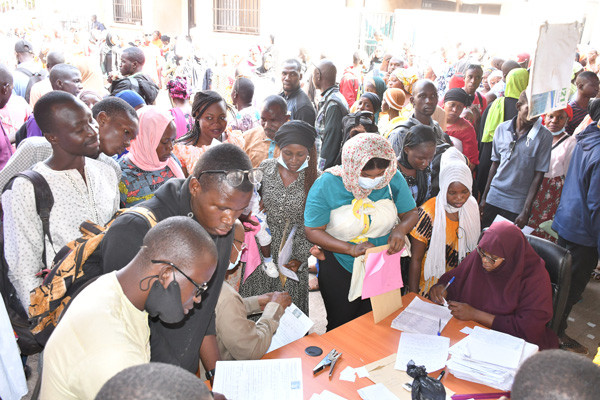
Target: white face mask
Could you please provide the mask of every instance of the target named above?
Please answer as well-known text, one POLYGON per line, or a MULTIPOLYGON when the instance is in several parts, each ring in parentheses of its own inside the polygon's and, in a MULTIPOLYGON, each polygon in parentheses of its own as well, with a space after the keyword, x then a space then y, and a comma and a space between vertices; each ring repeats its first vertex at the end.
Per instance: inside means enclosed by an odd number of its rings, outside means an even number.
MULTIPOLYGON (((307 156, 306 160, 304 162, 298 169, 296 172, 299 172, 308 167, 308 162, 310 158, 310 156, 307 156)), ((280 165, 289 170, 290 170, 286 164, 283 160, 281 155, 280 155, 277 160, 280 165)))
POLYGON ((237 258, 235 262, 231 263, 231 262, 229 263, 228 270, 232 270, 239 264, 242 254, 243 249, 238 250, 234 243, 233 247, 234 246, 238 252, 237 258))
POLYGON ((367 190, 371 190, 373 189, 380 184, 383 179, 383 176, 378 177, 374 178, 371 178, 359 176, 358 181, 359 186, 364 189, 367 190))
POLYGON ((558 136, 564 133, 566 129, 566 127, 563 127, 562 129, 556 132, 551 132, 553 136, 558 136))

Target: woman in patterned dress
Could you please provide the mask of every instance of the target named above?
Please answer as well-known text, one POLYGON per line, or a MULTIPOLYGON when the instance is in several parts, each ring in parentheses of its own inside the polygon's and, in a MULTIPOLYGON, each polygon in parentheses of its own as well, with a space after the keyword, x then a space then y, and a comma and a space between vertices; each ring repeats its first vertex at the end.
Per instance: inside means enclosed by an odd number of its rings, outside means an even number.
POLYGON ((555 242, 556 238, 548 233, 560 201, 563 186, 570 161, 573 149, 576 143, 575 137, 565 134, 565 128, 568 122, 572 118, 573 112, 571 107, 567 105, 567 108, 550 112, 544 116, 544 121, 545 125, 553 135, 553 141, 551 153, 551 158, 549 171, 545 174, 532 206, 532 214, 529 220, 528 225, 535 228, 533 235, 555 242))
POLYGON ((119 163, 122 171, 121 181, 119 185, 121 207, 130 207, 138 203, 149 199, 154 196, 154 192, 168 180, 172 178, 185 178, 178 160, 172 153, 176 132, 175 124, 170 113, 161 111, 157 106, 146 106, 139 110, 139 132, 137 136, 131 143, 129 153, 122 157, 119 163))
MULTIPOLYGON (((308 316, 308 269, 307 262, 311 245, 306 238, 304 227, 304 211, 307 194, 317 176, 317 160, 315 143, 316 133, 314 127, 302 121, 290 121, 281 126, 274 139, 281 150, 279 158, 263 160, 259 168, 264 171, 260 193, 272 239, 271 245, 273 261, 279 266, 280 252, 293 227, 297 228, 293 237, 293 246, 290 259, 285 266, 297 274, 299 280, 295 281, 282 275, 277 278, 271 278, 260 268, 256 268, 240 286, 240 294, 244 297, 253 296, 275 291, 286 291, 291 295, 293 303, 308 316)), ((246 274, 243 270, 242 277, 246 274)))

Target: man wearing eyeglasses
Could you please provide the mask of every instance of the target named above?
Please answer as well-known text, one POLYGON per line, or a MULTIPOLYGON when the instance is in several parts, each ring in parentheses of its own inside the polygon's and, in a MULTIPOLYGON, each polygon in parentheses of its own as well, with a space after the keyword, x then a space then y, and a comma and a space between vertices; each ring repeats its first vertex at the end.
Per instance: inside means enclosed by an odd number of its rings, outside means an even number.
POLYGON ((521 229, 528 223, 531 212, 532 205, 541 184, 544 174, 549 170, 552 142, 552 134, 542 125, 542 121, 538 117, 528 118, 529 111, 526 93, 524 90, 516 103, 517 113, 516 117, 500 124, 496 129, 493 141, 492 156, 492 162, 485 190, 480 203, 480 208, 482 215, 482 228, 489 227, 498 214, 513 222, 521 229))
POLYGON ((206 291, 217 264, 217 251, 212 239, 200 225, 185 217, 171 217, 160 222, 148 232, 134 259, 121 269, 101 276, 80 292, 68 307, 45 347, 41 392, 41 399, 93 399, 104 383, 121 371, 131 366, 150 362, 150 329, 148 325, 148 317, 170 324, 180 323, 202 299, 202 295, 206 291))
MULTIPOLYGON (((215 243, 218 253, 217 268, 209 282, 201 305, 194 308, 184 320, 177 324, 168 324, 154 319, 150 320, 152 361, 170 363, 186 369, 193 373, 198 371, 200 359, 209 376, 220 358, 216 337, 214 311, 229 263, 233 240, 232 229, 236 220, 248 205, 253 192, 253 185, 262 180, 262 171, 252 168, 249 158, 239 147, 228 143, 209 148, 197 163, 193 173, 186 179, 172 179, 156 191, 153 198, 140 204, 152 211, 158 221, 174 216, 186 216, 196 221, 209 233, 215 243)), ((118 269, 127 264, 135 255, 149 229, 146 219, 128 212, 118 217, 107 232, 102 245, 102 265, 105 273, 118 269)))

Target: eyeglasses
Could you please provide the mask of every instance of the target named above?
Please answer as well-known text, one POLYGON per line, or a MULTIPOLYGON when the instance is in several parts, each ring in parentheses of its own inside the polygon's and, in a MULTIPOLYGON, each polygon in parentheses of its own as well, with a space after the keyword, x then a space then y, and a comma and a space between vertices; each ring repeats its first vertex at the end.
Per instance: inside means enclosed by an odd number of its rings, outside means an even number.
POLYGON ((180 273, 196 287, 195 296, 193 297, 199 298, 208 288, 208 284, 209 283, 205 282, 199 285, 174 264, 168 261, 160 260, 151 260, 151 263, 156 264, 164 264, 168 265, 172 267, 180 273))
POLYGON ((209 170, 200 172, 197 178, 198 180, 204 174, 212 173, 225 174, 225 179, 232 187, 236 187, 240 185, 243 181, 245 176, 247 176, 250 182, 255 185, 261 182, 263 177, 263 170, 256 168, 248 170, 209 170))
POLYGON ((486 259, 491 263, 495 265, 496 264, 498 260, 502 259, 501 257, 497 257, 488 255, 484 253, 482 249, 478 246, 476 248, 478 253, 482 259, 486 259))
POLYGON ((509 145, 509 151, 508 158, 506 159, 510 160, 515 148, 516 144, 516 140, 513 140, 509 145))

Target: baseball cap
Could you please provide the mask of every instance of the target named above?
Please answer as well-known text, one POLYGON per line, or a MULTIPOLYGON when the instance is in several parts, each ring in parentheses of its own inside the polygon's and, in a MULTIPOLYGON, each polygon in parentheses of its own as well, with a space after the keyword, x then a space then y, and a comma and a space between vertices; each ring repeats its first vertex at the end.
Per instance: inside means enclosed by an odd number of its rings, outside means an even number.
POLYGON ((15 47, 15 52, 20 53, 33 53, 33 46, 29 41, 25 40, 20 40, 16 42, 15 47))

